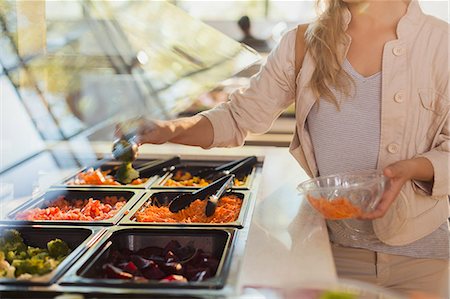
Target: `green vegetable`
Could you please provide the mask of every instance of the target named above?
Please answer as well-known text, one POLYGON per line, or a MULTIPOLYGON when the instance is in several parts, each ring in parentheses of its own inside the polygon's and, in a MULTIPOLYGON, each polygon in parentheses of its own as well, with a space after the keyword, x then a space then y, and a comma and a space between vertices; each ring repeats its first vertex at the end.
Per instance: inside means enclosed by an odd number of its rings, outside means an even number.
POLYGON ((48 252, 50 256, 51 257, 56 259, 60 257, 64 257, 68 255, 70 252, 70 250, 67 244, 63 241, 59 239, 56 239, 49 242, 48 242, 47 246, 48 252))
POLYGON ((0 238, 0 277, 9 277, 11 278, 18 277, 24 274, 28 274, 28 276, 43 275, 48 273, 55 269, 58 265, 70 252, 68 245, 60 239, 55 239, 47 243, 47 248, 37 248, 25 245, 23 239, 18 231, 14 230, 4 230, 0 238))
POLYGON ((15 275, 17 277, 23 274, 27 273, 33 275, 43 275, 52 271, 53 270, 52 265, 53 264, 48 261, 37 258, 30 258, 32 259, 19 260, 15 260, 12 262, 12 266, 16 268, 15 275))
POLYGON ((0 251, 6 252, 13 251, 22 251, 26 250, 27 246, 24 244, 23 239, 20 235, 20 233, 16 230, 4 230, 0 238, 0 251))
POLYGON ((139 172, 134 169, 131 162, 127 163, 123 163, 119 168, 116 173, 116 174, 115 178, 120 182, 125 184, 129 184, 130 183, 135 179, 139 178, 139 172))
POLYGON ((325 291, 324 294, 323 292, 319 298, 320 299, 357 299, 357 298, 356 294, 352 293, 345 292, 339 291, 325 291))

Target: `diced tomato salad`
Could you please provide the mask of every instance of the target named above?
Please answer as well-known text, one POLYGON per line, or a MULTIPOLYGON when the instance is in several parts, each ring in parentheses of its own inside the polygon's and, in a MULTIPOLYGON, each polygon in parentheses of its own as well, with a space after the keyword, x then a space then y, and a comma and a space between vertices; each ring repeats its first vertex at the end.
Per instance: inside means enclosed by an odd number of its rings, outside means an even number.
POLYGON ((87 199, 67 200, 64 196, 60 196, 54 201, 48 204, 48 208, 36 208, 17 213, 15 217, 16 220, 65 220, 88 221, 95 221, 108 219, 112 217, 125 205, 126 201, 125 197, 107 196, 102 199, 97 199, 91 198, 87 199))

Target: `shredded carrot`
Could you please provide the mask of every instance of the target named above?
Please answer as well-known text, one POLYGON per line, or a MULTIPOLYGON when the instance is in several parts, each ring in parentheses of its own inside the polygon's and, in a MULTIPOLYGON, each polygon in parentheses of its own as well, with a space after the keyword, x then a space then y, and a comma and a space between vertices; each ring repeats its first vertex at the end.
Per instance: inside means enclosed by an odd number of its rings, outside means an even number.
POLYGON ((101 200, 90 198, 88 199, 68 200, 63 196, 59 196, 56 200, 47 204, 48 208, 37 208, 17 213, 15 219, 18 220, 67 220, 90 221, 97 221, 112 218, 125 204, 127 200, 123 197, 118 198, 115 196, 107 196, 101 200))
POLYGON ((332 200, 328 200, 325 198, 316 198, 308 194, 307 198, 310 204, 318 211, 327 219, 331 220, 335 220, 353 218, 360 216, 362 212, 360 208, 353 205, 347 198, 343 197, 336 198, 332 200))
MULTIPOLYGON (((83 172, 78 173, 75 178, 66 183, 69 185, 122 185, 117 181, 115 181, 113 176, 108 174, 112 171, 111 170, 101 171, 101 168, 96 169, 90 168, 83 172)), ((129 183, 132 185, 139 185, 145 183, 149 178, 138 178, 129 183)))
POLYGON ((212 216, 208 217, 205 214, 205 210, 207 201, 198 199, 191 203, 190 206, 176 213, 172 213, 167 206, 163 206, 159 207, 155 206, 150 206, 141 212, 137 212, 135 215, 137 222, 158 222, 181 223, 222 223, 233 222, 238 218, 242 203, 242 199, 234 195, 229 195, 221 198, 216 208, 215 212, 212 216))

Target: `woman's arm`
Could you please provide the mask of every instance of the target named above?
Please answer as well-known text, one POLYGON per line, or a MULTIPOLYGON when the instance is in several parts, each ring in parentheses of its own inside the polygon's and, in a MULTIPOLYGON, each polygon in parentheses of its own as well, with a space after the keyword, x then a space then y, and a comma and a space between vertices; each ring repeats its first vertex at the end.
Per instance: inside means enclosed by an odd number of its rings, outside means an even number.
MULTIPOLYGON (((223 103, 208 111, 203 112, 196 116, 166 121, 142 119, 138 120, 137 131, 137 141, 140 145, 144 143, 159 144, 169 142, 187 145, 199 146, 205 148, 239 146, 243 143, 248 132, 257 133, 263 133, 269 130, 274 120, 295 100, 295 44, 296 30, 292 30, 285 34, 279 44, 270 54, 258 74, 251 78, 249 87, 244 90, 239 90, 230 95, 230 101, 223 103)), ((120 132, 121 126, 119 125, 116 135, 121 136, 120 132)))
MULTIPOLYGON (((213 128, 210 121, 207 118, 200 115, 196 115, 191 117, 177 119, 169 121, 153 120, 142 118, 138 120, 136 125, 132 125, 137 128, 136 135, 138 144, 148 143, 153 144, 162 144, 167 142, 195 146, 199 146, 203 148, 209 147, 213 141, 213 128)), ((119 126, 115 135, 121 135, 119 132, 123 130, 119 126)))

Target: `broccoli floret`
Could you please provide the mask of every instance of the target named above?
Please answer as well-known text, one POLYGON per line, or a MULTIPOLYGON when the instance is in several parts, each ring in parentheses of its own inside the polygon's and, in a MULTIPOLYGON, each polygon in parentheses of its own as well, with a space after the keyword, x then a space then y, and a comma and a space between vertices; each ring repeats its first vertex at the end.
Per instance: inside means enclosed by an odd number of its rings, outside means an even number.
POLYGON ((116 173, 115 178, 120 182, 124 184, 128 184, 132 182, 135 179, 139 178, 139 172, 133 168, 132 163, 123 163, 119 168, 116 173))
POLYGON ((43 252, 47 252, 45 251, 47 250, 35 247, 28 246, 27 253, 29 257, 32 257, 37 255, 43 252))
POLYGON ((12 266, 16 268, 15 275, 17 277, 27 273, 33 275, 43 275, 52 271, 52 267, 50 262, 40 259, 28 259, 24 260, 15 260, 12 262, 12 266))
POLYGON ((23 239, 20 235, 20 233, 16 230, 6 230, 1 234, 0 241, 0 250, 4 252, 13 251, 25 251, 27 247, 24 243, 23 239))
POLYGON ((57 259, 61 257, 65 257, 66 256, 70 253, 70 249, 67 244, 63 241, 59 239, 55 239, 47 243, 47 246, 50 257, 57 259))

